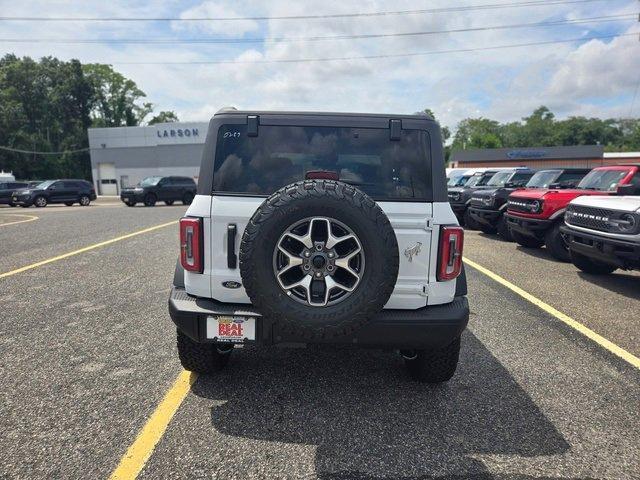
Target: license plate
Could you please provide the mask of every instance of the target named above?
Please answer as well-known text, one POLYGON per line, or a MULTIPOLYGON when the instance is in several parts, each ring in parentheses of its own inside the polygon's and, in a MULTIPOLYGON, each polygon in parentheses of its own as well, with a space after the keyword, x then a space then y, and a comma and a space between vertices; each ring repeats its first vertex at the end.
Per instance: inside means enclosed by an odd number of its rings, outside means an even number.
POLYGON ((207 338, 222 342, 240 343, 251 340, 255 340, 255 325, 256 319, 252 317, 238 316, 208 316, 206 325, 207 338))

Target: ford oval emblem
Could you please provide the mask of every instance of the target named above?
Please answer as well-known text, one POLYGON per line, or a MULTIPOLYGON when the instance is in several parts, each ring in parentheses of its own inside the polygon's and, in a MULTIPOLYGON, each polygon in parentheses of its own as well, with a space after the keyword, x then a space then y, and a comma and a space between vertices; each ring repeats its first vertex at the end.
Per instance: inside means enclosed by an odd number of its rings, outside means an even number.
POLYGON ((222 284, 225 288, 236 289, 241 287, 242 286, 240 282, 234 281, 224 281, 226 282, 222 282, 222 284))

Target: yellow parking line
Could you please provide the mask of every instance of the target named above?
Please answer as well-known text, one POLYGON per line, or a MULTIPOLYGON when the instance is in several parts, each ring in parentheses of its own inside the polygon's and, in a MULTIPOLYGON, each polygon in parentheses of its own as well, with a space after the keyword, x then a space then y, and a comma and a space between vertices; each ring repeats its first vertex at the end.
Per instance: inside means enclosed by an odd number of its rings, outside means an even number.
POLYGON ((470 266, 494 280, 543 310, 593 341, 605 349, 619 357, 636 368, 640 370, 640 359, 624 349, 598 334, 589 328, 551 306, 495 273, 480 265, 464 257, 464 262, 470 266))
POLYGON ((183 370, 144 426, 111 475, 109 479, 135 479, 144 467, 164 433, 169 423, 188 393, 197 376, 193 373, 183 370))
POLYGON ((12 225, 29 222, 37 220, 39 217, 31 215, 17 214, 1 214, 3 215, 17 217, 27 217, 27 219, 26 220, 22 220, 5 223, 0 224, 0 228, 1 227, 12 225))
POLYGON ((114 238, 101 242, 73 251, 35 263, 4 273, 0 273, 0 279, 8 277, 45 265, 61 260, 92 250, 112 244, 123 240, 160 229, 169 226, 177 224, 177 220, 176 220, 147 228, 114 238))

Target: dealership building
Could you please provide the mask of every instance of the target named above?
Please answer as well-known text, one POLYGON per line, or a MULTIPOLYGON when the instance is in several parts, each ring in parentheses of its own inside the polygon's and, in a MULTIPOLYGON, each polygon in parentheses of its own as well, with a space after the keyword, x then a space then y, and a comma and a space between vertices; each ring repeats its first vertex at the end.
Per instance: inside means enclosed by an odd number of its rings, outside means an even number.
POLYGON ((626 163, 640 163, 640 152, 605 153, 602 145, 587 145, 585 146, 532 147, 522 148, 474 149, 453 152, 450 159, 450 166, 463 168, 500 167, 511 167, 524 166, 536 169, 564 167, 593 167, 626 163))
POLYGON ((118 195, 122 188, 135 185, 145 177, 175 175, 192 177, 197 180, 208 124, 204 122, 174 122, 135 127, 91 128, 88 133, 93 181, 99 195, 118 195))

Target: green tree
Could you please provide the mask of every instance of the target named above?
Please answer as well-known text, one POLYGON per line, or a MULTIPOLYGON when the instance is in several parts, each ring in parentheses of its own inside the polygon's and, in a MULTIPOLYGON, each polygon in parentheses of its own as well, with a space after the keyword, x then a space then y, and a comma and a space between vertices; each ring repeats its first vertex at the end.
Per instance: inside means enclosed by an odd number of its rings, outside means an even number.
MULTIPOLYGON (((13 172, 17 177, 25 179, 39 179, 65 177, 91 178, 89 153, 85 151, 70 153, 71 150, 82 150, 88 147, 87 129, 93 126, 114 126, 139 125, 152 110, 152 104, 144 101, 145 95, 132 80, 126 78, 108 65, 82 65, 77 59, 67 62, 51 57, 45 57, 37 61, 27 57, 20 58, 9 53, 0 59, 0 146, 10 149, 34 152, 64 152, 56 155, 39 155, 0 149, 0 168, 13 172)), ((154 118, 161 118, 167 121, 178 118, 174 112, 161 112, 154 118)))
POLYGON ((452 148, 454 150, 460 149, 481 148, 499 148, 503 146, 500 124, 496 121, 484 118, 473 119, 469 118, 463 120, 458 124, 456 132, 453 139, 452 148))
POLYGON ((94 127, 103 127, 135 126, 140 125, 146 116, 152 112, 153 106, 149 102, 140 103, 141 99, 145 98, 146 94, 139 88, 133 80, 128 79, 108 65, 100 64, 88 64, 83 66, 83 71, 93 86, 95 99, 91 113, 94 127))
POLYGON ((161 111, 149 120, 148 125, 153 125, 158 123, 175 122, 179 121, 178 117, 176 113, 172 111, 161 111))

